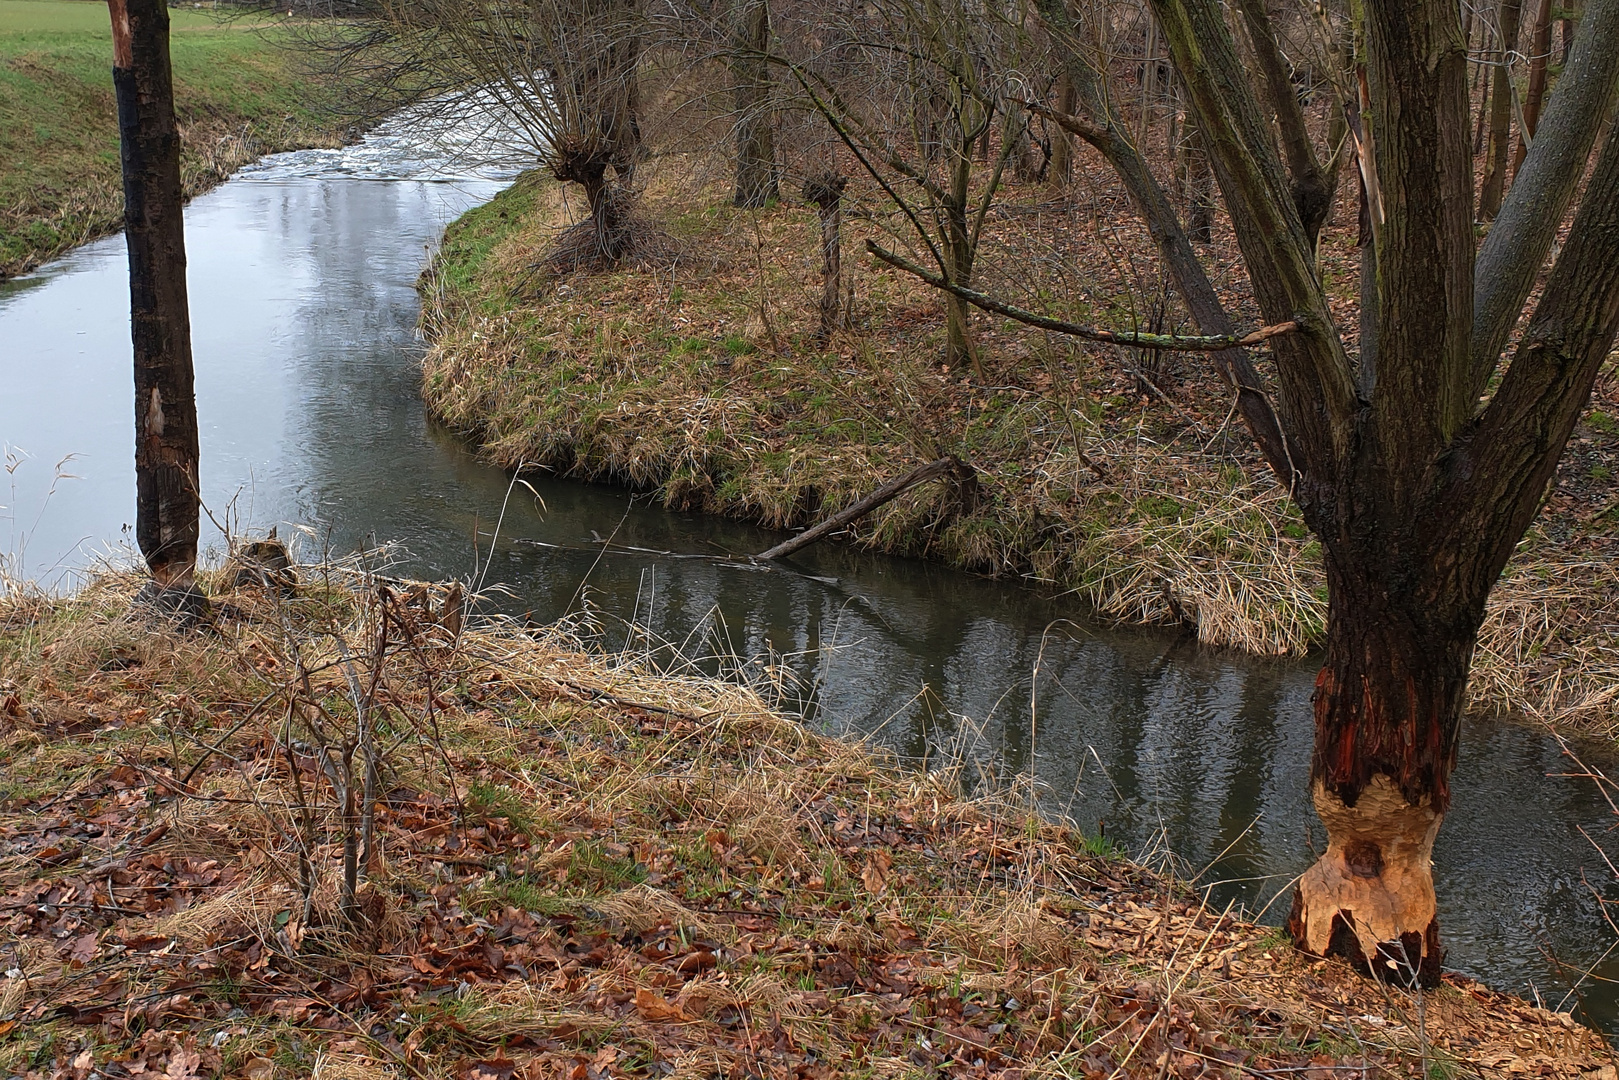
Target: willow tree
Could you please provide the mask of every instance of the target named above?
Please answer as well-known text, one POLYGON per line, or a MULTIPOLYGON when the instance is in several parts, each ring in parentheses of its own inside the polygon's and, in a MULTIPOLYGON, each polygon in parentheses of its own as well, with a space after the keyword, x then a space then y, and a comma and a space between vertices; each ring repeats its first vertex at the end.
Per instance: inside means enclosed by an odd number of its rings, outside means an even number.
MULTIPOLYGON (((1279 153, 1269 118, 1241 61, 1220 0, 1152 0, 1223 195, 1266 328, 1245 337, 1174 338, 1100 332, 1037 315, 976 293, 867 243, 873 254, 977 305, 1050 330, 1143 347, 1219 349, 1267 342, 1275 360, 1274 396, 1245 369, 1235 385, 1259 448, 1321 542, 1329 592, 1326 652, 1313 700, 1315 743, 1310 776, 1314 804, 1328 834, 1327 851, 1300 879, 1288 925, 1300 948, 1344 957, 1366 970, 1432 985, 1443 963, 1430 852, 1448 806, 1470 664, 1488 596, 1537 510, 1619 327, 1619 124, 1591 163, 1595 142, 1619 92, 1619 0, 1589 0, 1571 54, 1527 156, 1482 247, 1475 244, 1465 37, 1453 0, 1365 0, 1364 102, 1356 148, 1374 252, 1363 280, 1359 349, 1347 348, 1317 269, 1315 230, 1323 219, 1309 154, 1279 153), (1568 230, 1531 311, 1526 305, 1564 223, 1568 230), (1587 170, 1581 204, 1565 219, 1587 170)), ((1106 116, 1101 124, 1064 123, 1103 152, 1130 188, 1172 266, 1181 267, 1149 185, 1131 185, 1133 154, 1121 154, 1106 116)), ((1049 0, 1040 10, 1055 25, 1068 17, 1062 0, 1049 0)), ((1252 31, 1263 0, 1240 0, 1252 31)), ((1216 307, 1198 321, 1205 331, 1225 317, 1216 307)), ((1198 274, 1179 275, 1193 304, 1198 274)))
POLYGON ((1482 248, 1475 245, 1466 52, 1459 8, 1452 0, 1367 0, 1364 6, 1366 101, 1362 173, 1383 212, 1371 222, 1376 253, 1374 347, 1352 356, 1331 313, 1300 204, 1217 0, 1151 0, 1197 115, 1261 312, 1268 322, 1294 321, 1300 330, 1272 340, 1293 496, 1322 545, 1330 598, 1325 659, 1314 694, 1313 799, 1328 834, 1327 850, 1299 882, 1289 926, 1301 947, 1432 984, 1443 961, 1429 855, 1447 807, 1470 663, 1488 595, 1536 512, 1619 326, 1619 134, 1609 133, 1533 311, 1523 312, 1619 88, 1619 0, 1590 0, 1571 57, 1517 178, 1482 248), (1503 351, 1520 321, 1523 329, 1510 355, 1503 351))
POLYGON ((591 213, 588 220, 560 238, 553 259, 572 266, 614 266, 634 254, 637 238, 630 214, 633 173, 642 155, 639 78, 644 22, 639 0, 346 0, 339 19, 317 20, 303 31, 306 45, 344 85, 360 87, 355 104, 369 118, 408 107, 426 128, 480 122, 508 141, 521 142, 558 180, 579 184, 591 213))

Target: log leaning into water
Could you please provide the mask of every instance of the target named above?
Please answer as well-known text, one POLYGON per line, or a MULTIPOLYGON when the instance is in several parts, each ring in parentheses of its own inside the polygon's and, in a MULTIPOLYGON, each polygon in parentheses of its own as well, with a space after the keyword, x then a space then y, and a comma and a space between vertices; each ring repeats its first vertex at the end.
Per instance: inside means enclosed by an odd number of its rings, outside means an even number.
POLYGON ((971 467, 951 455, 920 466, 878 488, 869 495, 800 534, 755 556, 759 560, 771 560, 786 557, 816 542, 831 533, 850 524, 895 498, 912 487, 947 474, 967 478, 973 475, 971 467))

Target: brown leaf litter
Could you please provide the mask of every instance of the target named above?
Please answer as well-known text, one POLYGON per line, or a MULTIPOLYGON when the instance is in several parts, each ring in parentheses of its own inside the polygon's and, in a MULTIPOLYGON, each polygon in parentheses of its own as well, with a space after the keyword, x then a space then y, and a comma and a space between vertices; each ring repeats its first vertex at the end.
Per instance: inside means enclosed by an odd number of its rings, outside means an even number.
POLYGON ((0 604, 0 673, 8 706, 0 723, 0 1071, 27 1078, 190 1077, 766 1077, 787 1080, 851 1076, 1351 1078, 1374 1074, 1616 1078, 1605 1040, 1573 1021, 1456 977, 1420 999, 1295 953, 1273 932, 1209 907, 1181 885, 1119 857, 1093 855, 1074 829, 1040 820, 1010 798, 965 798, 945 777, 904 772, 861 745, 824 737, 772 712, 745 686, 646 671, 627 659, 587 653, 565 634, 476 619, 455 636, 424 614, 380 620, 366 581, 289 601, 238 594, 211 629, 182 636, 128 617, 133 580, 109 578, 72 600, 12 599, 0 604), (369 705, 385 738, 373 848, 349 923, 340 914, 343 811, 317 747, 294 735, 290 715, 319 706, 338 725, 355 686, 375 686, 369 705))

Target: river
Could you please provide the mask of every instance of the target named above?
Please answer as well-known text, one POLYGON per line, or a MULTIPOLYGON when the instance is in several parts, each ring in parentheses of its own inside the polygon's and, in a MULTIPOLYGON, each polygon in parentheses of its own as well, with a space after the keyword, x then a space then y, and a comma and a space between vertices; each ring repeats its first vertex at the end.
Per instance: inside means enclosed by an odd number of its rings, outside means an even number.
MULTIPOLYGON (((423 146, 398 123, 349 148, 270 157, 190 205, 186 218, 205 503, 234 529, 298 531, 304 559, 390 541, 401 573, 437 577, 478 573, 508 591, 507 606, 545 620, 588 607, 607 646, 694 658, 783 684, 810 722, 870 737, 917 764, 964 760, 970 776, 1008 778, 1032 767, 1046 808, 1139 854, 1166 859, 1272 923, 1285 915, 1289 882, 1323 840, 1306 795, 1313 666, 1205 649, 1173 633, 1107 629, 1067 602, 927 564, 819 545, 795 559, 797 572, 766 572, 619 548, 701 554, 758 552, 780 536, 725 520, 673 512, 619 490, 535 477, 538 499, 428 420, 418 394, 415 280, 446 223, 500 191, 512 167, 423 146)), ((1448 966, 1619 1031, 1619 965, 1596 893, 1619 898, 1619 887, 1591 838, 1619 860, 1612 810, 1551 739, 1526 725, 1472 718, 1464 733, 1451 810, 1434 851, 1448 966), (1597 972, 1571 995, 1578 968, 1597 972)), ((133 478, 126 265, 122 237, 108 237, 0 288, 0 436, 11 471, 0 480, 0 544, 10 572, 65 589, 96 561, 130 561, 133 478)), ((1582 747, 1592 765, 1619 765, 1612 751, 1582 747)))

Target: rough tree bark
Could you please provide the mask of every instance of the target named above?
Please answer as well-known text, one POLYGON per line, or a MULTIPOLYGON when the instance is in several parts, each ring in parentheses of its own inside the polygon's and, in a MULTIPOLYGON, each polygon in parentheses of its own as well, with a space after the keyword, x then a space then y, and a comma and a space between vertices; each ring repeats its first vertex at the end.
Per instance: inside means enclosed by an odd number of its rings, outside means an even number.
POLYGON ((125 230, 129 264, 135 397, 136 538, 153 580, 148 596, 178 609, 193 610, 200 596, 193 585, 199 532, 198 460, 199 446, 189 321, 178 135, 174 117, 166 0, 109 0, 114 46, 113 78, 118 112, 125 204, 125 230))
MULTIPOLYGON (((1433 985, 1443 962, 1430 862, 1432 844, 1447 809, 1469 665, 1488 593, 1532 518, 1619 324, 1619 140, 1610 136, 1521 343, 1482 412, 1474 388, 1478 368, 1497 370, 1501 345, 1483 362, 1476 355, 1473 291, 1497 290, 1515 322, 1547 251, 1533 238, 1567 206, 1516 186, 1506 205, 1520 203, 1524 221, 1506 241, 1532 263, 1526 275, 1493 270, 1473 253, 1466 61, 1459 9, 1449 0, 1368 0, 1365 6, 1368 105, 1363 120, 1374 133, 1383 218, 1376 245, 1375 386, 1358 385, 1314 268, 1312 246, 1216 0, 1152 0, 1201 122, 1262 315, 1289 314, 1304 329, 1273 341, 1289 438, 1301 473, 1293 490, 1307 522, 1321 539, 1330 593, 1326 656, 1316 687, 1312 792, 1328 836, 1327 852, 1300 880, 1289 925, 1300 948, 1338 954, 1383 976, 1433 985)), ((1534 141, 1525 170, 1594 140, 1600 114, 1571 107, 1561 140, 1534 141)), ((1591 80, 1612 94, 1619 67, 1609 63, 1591 80)), ((1591 0, 1611 16, 1619 0, 1591 0)))
POLYGON ((772 86, 769 71, 770 22, 768 0, 741 0, 736 58, 733 63, 735 106, 736 168, 733 202, 736 207, 759 208, 779 199, 774 136, 774 122, 771 109, 772 86))

